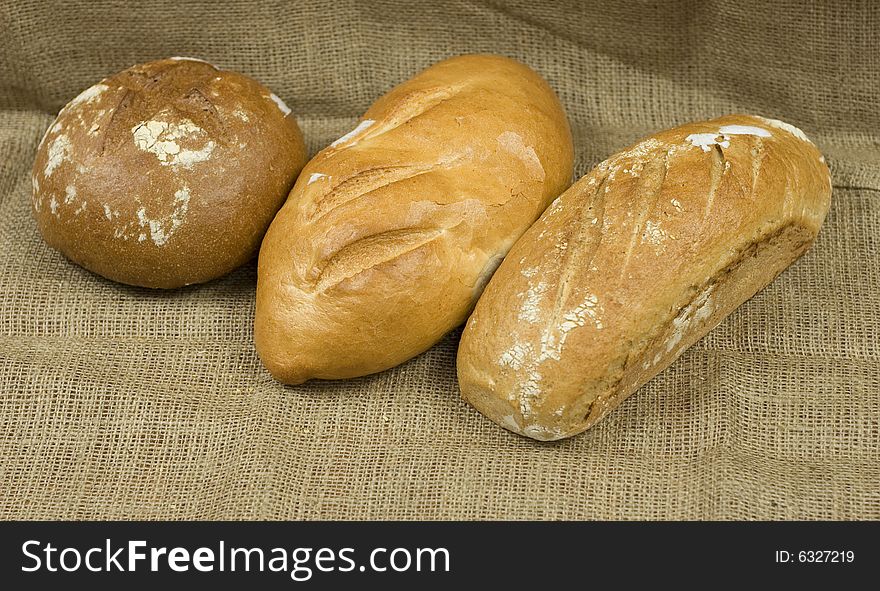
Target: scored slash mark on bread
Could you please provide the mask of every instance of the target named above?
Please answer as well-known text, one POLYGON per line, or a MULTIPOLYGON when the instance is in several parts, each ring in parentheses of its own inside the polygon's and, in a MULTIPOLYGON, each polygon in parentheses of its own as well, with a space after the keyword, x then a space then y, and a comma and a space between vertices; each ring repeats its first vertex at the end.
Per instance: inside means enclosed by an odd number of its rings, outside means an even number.
POLYGON ((567 235, 560 244, 566 244, 560 263, 561 271, 558 281, 557 293, 552 312, 546 324, 555 326, 558 322, 562 313, 563 306, 569 303, 571 279, 578 270, 590 267, 602 240, 604 219, 605 186, 608 179, 607 173, 599 181, 595 182, 595 189, 591 194, 591 198, 583 201, 582 214, 577 218, 578 222, 572 226, 571 240, 567 235), (578 248, 569 248, 569 245, 578 245, 578 248))
POLYGON ((429 164, 405 165, 377 167, 356 172, 320 194, 320 189, 312 190, 319 195, 314 197, 308 207, 309 211, 307 214, 309 222, 314 222, 336 209, 349 203, 354 200, 367 196, 378 189, 386 188, 394 184, 435 170, 436 166, 429 164))
MULTIPOLYGON (((368 139, 394 130, 419 118, 430 114, 444 103, 458 96, 469 86, 465 83, 457 83, 450 85, 440 85, 412 91, 396 98, 389 111, 383 118, 382 122, 376 124, 363 135, 363 139, 368 139)), ((378 99, 376 107, 381 108, 383 99, 378 99)))
POLYGON ((711 213, 715 198, 725 170, 726 162, 721 145, 716 144, 710 151, 712 158, 710 182, 707 193, 705 209, 702 220, 707 221, 711 213))
POLYGON ((322 292, 346 279, 390 261, 423 246, 439 237, 445 229, 438 228, 426 229, 406 228, 371 235, 350 243, 338 250, 322 262, 313 267, 314 278, 313 283, 315 291, 322 292))
POLYGON ((657 203, 669 169, 670 152, 666 150, 658 161, 656 154, 652 154, 643 167, 645 174, 640 177, 641 185, 637 192, 638 198, 643 202, 635 210, 636 222, 633 227, 628 246, 623 257, 620 274, 622 279, 629 265, 632 254, 642 235, 649 217, 653 212, 657 203))
POLYGON ((757 200, 757 191, 758 181, 763 163, 764 157, 764 140, 759 136, 752 136, 752 140, 753 144, 750 149, 751 159, 752 159, 750 195, 753 202, 757 200))

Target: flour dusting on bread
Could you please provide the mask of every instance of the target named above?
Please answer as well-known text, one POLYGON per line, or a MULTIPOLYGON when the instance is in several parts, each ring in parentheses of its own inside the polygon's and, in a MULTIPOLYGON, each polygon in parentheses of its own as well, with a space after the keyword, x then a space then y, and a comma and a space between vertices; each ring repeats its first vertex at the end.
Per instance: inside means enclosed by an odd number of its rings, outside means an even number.
POLYGON ((696 326, 708 319, 714 311, 715 305, 712 296, 715 285, 712 284, 702 292, 690 303, 682 309, 672 322, 673 332, 666 344, 666 352, 670 352, 676 347, 686 334, 696 326))
POLYGON ((83 91, 76 97, 67 104, 66 108, 71 109, 87 103, 91 103, 103 93, 109 89, 108 85, 100 83, 90 87, 83 91))
POLYGON ((44 171, 44 177, 49 177, 53 174, 55 170, 71 157, 72 145, 67 135, 61 134, 56 137, 50 145, 48 151, 48 155, 46 165, 44 171))
POLYGON ((519 318, 528 322, 533 323, 539 320, 540 307, 541 299, 547 290, 548 285, 542 281, 534 285, 530 285, 527 290, 523 295, 524 299, 519 312, 519 318))
POLYGON ((374 120, 367 119, 360 122, 353 130, 339 138, 330 144, 331 147, 337 147, 353 140, 374 124, 374 120))
POLYGON ((696 133, 688 135, 685 139, 690 142, 692 146, 701 148, 702 152, 708 152, 714 144, 727 149, 730 145, 729 137, 719 133, 696 133))
POLYGON ((723 135, 749 135, 761 137, 770 137, 773 135, 768 131, 759 127, 747 125, 727 125, 719 127, 719 133, 723 135))
POLYGON ((539 180, 543 181, 545 177, 545 172, 538 156, 533 147, 526 145, 521 135, 512 131, 506 131, 498 136, 497 141, 501 147, 521 160, 532 175, 539 180))
POLYGON ((786 122, 775 119, 761 117, 757 117, 770 126, 783 130, 793 135, 799 139, 806 142, 813 143, 803 131, 797 127, 786 122))
POLYGON ((143 228, 149 228, 150 237, 156 246, 164 246, 184 222, 189 209, 190 195, 188 186, 183 186, 175 192, 172 210, 167 216, 151 219, 146 214, 146 209, 142 206, 137 211, 138 223, 143 228))
POLYGON ((200 141, 206 137, 206 131, 187 119, 183 119, 178 122, 159 120, 142 121, 133 127, 131 131, 135 145, 141 150, 153 153, 162 165, 166 165, 190 167, 197 163, 203 162, 209 159, 216 145, 214 141, 209 139, 198 149, 191 149, 183 147, 179 144, 185 140, 200 141))
POLYGON ((282 99, 273 93, 270 93, 268 98, 274 103, 285 117, 291 113, 291 109, 287 105, 282 99))

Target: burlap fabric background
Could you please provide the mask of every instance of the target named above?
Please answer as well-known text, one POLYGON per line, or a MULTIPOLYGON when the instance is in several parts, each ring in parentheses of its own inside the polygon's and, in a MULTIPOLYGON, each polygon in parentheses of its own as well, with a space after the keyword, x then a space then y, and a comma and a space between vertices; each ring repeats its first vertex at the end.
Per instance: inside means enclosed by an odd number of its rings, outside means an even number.
POLYGON ((880 10, 874 2, 687 2, 507 3, 475 1, 422 3, 154 2, 140 9, 123 2, 4 2, 0 3, 0 493, 0 518, 295 519, 880 519, 880 319, 880 10), (252 345, 255 264, 207 285, 165 293, 116 285, 68 263, 41 242, 30 214, 30 168, 37 142, 59 108, 83 88, 133 63, 171 55, 199 56, 270 85, 295 111, 313 153, 352 127, 357 115, 386 90, 442 57, 481 50, 521 58, 544 75, 561 95, 576 135, 577 176, 641 135, 686 121, 746 110, 801 125, 823 149, 833 170, 833 206, 815 248, 597 427, 584 435, 558 444, 540 444, 502 431, 460 401, 454 371, 457 330, 424 355, 388 372, 356 380, 282 387, 262 369, 252 345))

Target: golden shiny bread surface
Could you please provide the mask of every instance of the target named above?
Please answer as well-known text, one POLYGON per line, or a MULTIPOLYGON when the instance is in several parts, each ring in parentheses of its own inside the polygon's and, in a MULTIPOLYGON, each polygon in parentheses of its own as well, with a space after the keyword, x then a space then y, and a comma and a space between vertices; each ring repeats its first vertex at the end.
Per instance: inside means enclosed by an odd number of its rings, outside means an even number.
POLYGON ((513 248, 488 285, 464 331, 458 355, 459 382, 464 398, 489 418, 512 431, 540 440, 562 439, 587 429, 670 363, 744 301, 761 289, 810 247, 830 207, 831 179, 822 155, 800 130, 783 122, 745 115, 731 115, 710 121, 688 124, 653 135, 610 157, 559 197, 513 248))
POLYGON ((490 275, 513 243, 570 182, 574 156, 571 135, 562 107, 549 85, 527 66, 501 56, 469 55, 443 60, 388 92, 371 106, 354 129, 325 148, 308 163, 271 226, 260 250, 255 327, 255 346, 265 366, 280 382, 297 383, 313 378, 333 379, 364 375, 392 367, 423 351, 466 318, 490 275))

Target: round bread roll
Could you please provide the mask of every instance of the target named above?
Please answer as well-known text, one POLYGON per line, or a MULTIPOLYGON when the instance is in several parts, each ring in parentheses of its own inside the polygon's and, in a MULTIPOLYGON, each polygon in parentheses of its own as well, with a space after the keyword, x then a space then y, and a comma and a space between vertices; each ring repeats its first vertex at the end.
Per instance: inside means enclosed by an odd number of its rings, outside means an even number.
POLYGON ((111 280, 144 287, 171 288, 208 281, 223 275, 249 260, 258 249, 264 234, 308 157, 300 130, 289 108, 265 87, 242 74, 221 70, 199 59, 171 58, 134 66, 88 88, 64 107, 39 144, 33 168, 33 212, 44 241, 76 263, 111 280))

